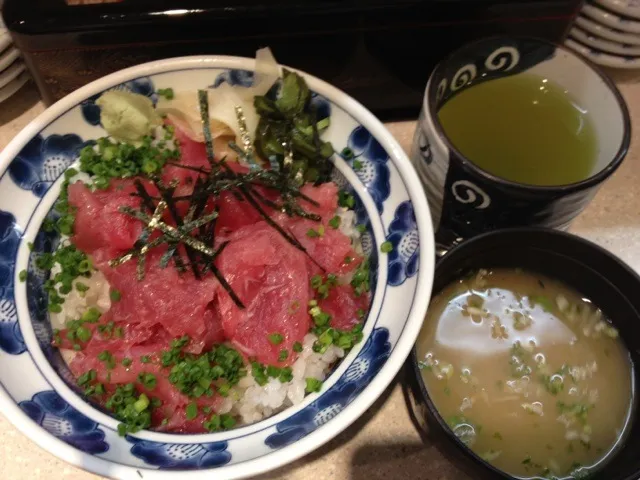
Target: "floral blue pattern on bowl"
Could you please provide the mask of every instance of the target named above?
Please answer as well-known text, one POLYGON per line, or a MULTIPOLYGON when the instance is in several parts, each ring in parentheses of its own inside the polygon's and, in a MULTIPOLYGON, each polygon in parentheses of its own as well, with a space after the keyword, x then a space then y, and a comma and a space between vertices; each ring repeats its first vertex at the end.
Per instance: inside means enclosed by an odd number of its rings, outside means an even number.
POLYGON ((310 108, 312 111, 315 110, 317 121, 327 118, 331 116, 331 107, 330 103, 327 99, 316 93, 312 93, 310 101, 310 108))
POLYGON ((224 83, 227 83, 232 86, 239 85, 245 87, 251 87, 253 84, 254 75, 253 71, 241 70, 227 70, 217 75, 213 84, 209 87, 213 88, 217 88, 224 83))
POLYGON ((384 201, 389 197, 390 191, 390 174, 388 166, 389 156, 385 150, 366 128, 359 126, 351 132, 347 145, 353 154, 353 158, 345 158, 344 151, 342 156, 351 166, 355 171, 359 178, 367 188, 371 194, 375 202, 379 212, 382 213, 384 201))
POLYGON ((109 446, 105 441, 105 433, 99 428, 97 423, 84 416, 72 407, 54 391, 43 391, 33 396, 32 400, 20 402, 19 406, 31 419, 57 438, 62 440, 80 450, 87 453, 94 454, 103 453, 109 450, 109 446))
MULTIPOLYGON (((5 402, 15 402, 25 414, 8 416, 16 425, 33 420, 40 426, 39 443, 54 454, 60 454, 60 444, 51 442, 55 438, 76 449, 75 455, 65 455, 80 466, 113 478, 162 480, 156 470, 184 471, 183 476, 188 480, 192 470, 210 470, 211 478, 236 478, 261 474, 265 464, 278 465, 300 454, 296 440, 314 433, 314 440, 304 453, 330 439, 332 429, 323 428, 328 423, 340 425, 342 412, 347 407, 358 413, 360 399, 379 395, 400 367, 414 339, 405 338, 405 324, 421 322, 428 299, 416 294, 420 282, 428 285, 431 263, 417 275, 418 249, 426 246, 403 239, 415 237, 419 226, 422 240, 432 238, 429 220, 416 221, 401 204, 415 202, 426 211, 426 202, 405 158, 385 153, 399 149, 373 116, 324 83, 307 76, 313 95, 308 107, 316 112, 318 121, 329 116, 332 124, 326 135, 338 153, 349 147, 361 164, 355 169, 353 159, 338 163, 335 178, 340 187, 354 195, 357 222, 365 227, 361 237, 364 250, 370 254, 373 301, 371 313, 365 324, 364 340, 333 372, 308 405, 291 407, 273 418, 211 436, 181 435, 144 431, 128 437, 119 437, 116 432, 117 421, 85 402, 58 351, 51 347, 52 328, 49 322, 43 284, 49 274, 37 268, 34 255, 55 249, 59 238, 41 230, 40 219, 56 214, 51 209, 56 192, 49 191, 83 146, 103 135, 95 101, 105 90, 124 89, 146 95, 156 101, 155 85, 183 90, 195 90, 225 83, 247 86, 253 81, 248 70, 254 64, 249 60, 216 62, 216 68, 193 60, 178 59, 155 63, 140 72, 145 78, 120 73, 83 96, 75 94, 50 109, 38 121, 39 133, 26 142, 10 144, 0 155, 0 203, 0 367, 0 394, 5 402), (381 254, 380 245, 388 238, 395 252, 381 254), (14 283, 17 271, 28 270, 27 281, 14 283), (276 450, 280 450, 277 462, 262 462, 276 450), (387 372, 383 381, 374 382, 382 370, 387 372), (34 244, 30 253, 26 243, 34 244)), ((428 259, 433 257, 433 244, 426 244, 428 259)))
MULTIPOLYGON (((331 175, 331 181, 335 183, 341 190, 351 194, 354 198, 355 204, 353 208, 356 215, 356 224, 362 227, 360 241, 364 256, 369 259, 370 273, 370 285, 376 285, 378 276, 378 253, 375 247, 375 240, 373 231, 371 221, 362 200, 352 185, 350 185, 344 175, 339 170, 334 169, 331 175)), ((376 182, 372 182, 365 186, 369 194, 375 199, 377 193, 376 189, 378 185, 376 182)))
POLYGON ((134 456, 141 459, 148 464, 168 470, 194 470, 221 466, 226 464, 233 458, 227 450, 228 442, 219 442, 195 444, 174 444, 140 440, 133 437, 127 437, 128 441, 134 444, 130 451, 134 456))
MULTIPOLYGON (((141 77, 112 88, 115 90, 122 90, 140 94, 149 97, 155 105, 157 101, 157 96, 153 82, 149 77, 141 77)), ((103 92, 102 92, 92 96, 81 103, 82 114, 85 120, 90 124, 96 126, 100 125, 100 107, 95 102, 103 92)))
POLYGON ((415 215, 412 206, 410 202, 403 202, 398 207, 395 212, 394 218, 390 225, 387 241, 391 242, 392 248, 388 255, 389 265, 389 284, 396 286, 401 284, 408 278, 413 276, 417 273, 419 257, 419 238, 415 215))
POLYGON ((21 188, 32 191, 36 196, 42 197, 57 178, 73 163, 84 143, 80 137, 74 134, 60 135, 55 134, 44 138, 39 134, 32 139, 22 150, 9 167, 9 174, 16 184, 21 188))
POLYGON ((300 412, 279 423, 276 428, 277 432, 267 437, 265 443, 273 448, 279 448, 296 442, 336 416, 352 401, 375 376, 390 354, 389 331, 384 328, 378 328, 373 331, 359 356, 349 367, 345 373, 327 394, 323 395, 300 412))
POLYGON ((15 222, 15 218, 11 213, 0 210, 0 349, 7 353, 14 355, 23 353, 26 349, 23 338, 17 323, 18 318, 14 298, 14 289, 13 284, 15 273, 15 258, 21 235, 20 229, 15 222))

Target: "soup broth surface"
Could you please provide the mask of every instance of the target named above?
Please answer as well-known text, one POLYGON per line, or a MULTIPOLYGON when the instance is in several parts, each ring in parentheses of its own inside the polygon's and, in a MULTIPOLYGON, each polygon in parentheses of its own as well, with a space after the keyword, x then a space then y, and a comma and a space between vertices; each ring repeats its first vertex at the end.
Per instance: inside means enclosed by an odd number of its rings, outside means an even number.
POLYGON ((579 478, 606 460, 624 433, 632 407, 632 367, 629 355, 615 330, 596 306, 560 282, 532 273, 505 269, 479 272, 474 276, 449 285, 432 300, 417 346, 422 376, 437 410, 461 440, 480 456, 505 472, 521 478, 579 478))

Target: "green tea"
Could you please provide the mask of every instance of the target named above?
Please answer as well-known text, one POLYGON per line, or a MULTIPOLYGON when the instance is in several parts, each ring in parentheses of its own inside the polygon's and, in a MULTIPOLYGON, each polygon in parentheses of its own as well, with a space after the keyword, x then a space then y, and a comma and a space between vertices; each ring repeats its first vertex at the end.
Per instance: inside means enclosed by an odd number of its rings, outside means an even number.
POLYGON ((469 160, 484 170, 496 176, 519 183, 534 185, 564 185, 584 180, 591 175, 597 156, 597 141, 594 127, 588 113, 575 101, 565 89, 549 80, 532 74, 520 74, 484 82, 464 90, 447 102, 440 110, 438 115, 445 133, 453 145, 469 160))

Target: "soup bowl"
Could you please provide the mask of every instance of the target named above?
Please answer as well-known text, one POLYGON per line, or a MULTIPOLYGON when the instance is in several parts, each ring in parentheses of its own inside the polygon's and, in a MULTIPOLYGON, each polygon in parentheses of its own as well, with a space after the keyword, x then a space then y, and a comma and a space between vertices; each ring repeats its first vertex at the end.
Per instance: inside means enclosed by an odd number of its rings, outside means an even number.
MULTIPOLYGON (((633 369, 632 392, 640 379, 637 367, 640 357, 640 277, 617 257, 597 245, 571 234, 545 228, 519 228, 494 231, 463 242, 439 260, 436 266, 433 297, 453 282, 474 271, 495 268, 520 268, 560 281, 588 298, 603 311, 620 333, 620 337, 629 351, 633 369)), ((474 479, 495 480, 516 478, 494 467, 466 446, 453 432, 437 409, 422 378, 415 347, 407 363, 405 393, 412 420, 426 443, 433 443, 474 479)), ((640 422, 635 414, 635 400, 631 406, 630 424, 614 452, 592 478, 611 480, 636 480, 640 472, 640 458, 637 454, 640 444, 640 422)), ((529 441, 536 441, 534 436, 529 441)))
POLYGON ((185 478, 241 478, 253 476, 296 459, 330 440, 369 408, 401 369, 417 336, 427 306, 432 277, 435 252, 428 207, 424 193, 406 155, 384 126, 361 105, 329 84, 301 72, 312 92, 311 99, 318 113, 330 118, 331 124, 325 138, 333 144, 336 152, 350 151, 350 155, 333 155, 333 180, 354 196, 357 220, 366 226, 362 239, 363 249, 370 254, 373 301, 363 329, 363 341, 332 371, 319 392, 309 395, 299 404, 256 423, 221 432, 193 435, 163 433, 145 430, 122 437, 117 433, 118 420, 86 400, 53 343, 43 284, 49 274, 39 270, 33 255, 52 251, 59 239, 41 227, 60 192, 65 170, 75 162, 83 145, 104 136, 98 99, 105 91, 118 90, 142 94, 155 103, 160 89, 197 90, 228 84, 249 87, 253 81, 254 59, 217 56, 201 56, 163 60, 126 69, 89 84, 54 104, 17 135, 0 156, 0 410, 16 427, 44 449, 74 465, 111 478, 136 479, 174 478, 178 471, 185 478), (393 246, 386 256, 381 251, 382 243, 393 246))

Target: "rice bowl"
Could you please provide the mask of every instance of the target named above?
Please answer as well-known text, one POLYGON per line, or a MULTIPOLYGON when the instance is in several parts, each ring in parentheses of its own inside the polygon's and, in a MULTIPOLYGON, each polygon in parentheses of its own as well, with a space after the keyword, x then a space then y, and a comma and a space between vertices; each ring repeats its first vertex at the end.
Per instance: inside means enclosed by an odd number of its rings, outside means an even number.
MULTIPOLYGON (((13 217, 9 225, 19 225, 23 233, 15 243, 11 231, 5 230, 2 238, 8 255, 18 247, 15 264, 11 264, 15 287, 3 301, 14 302, 16 313, 10 338, 3 329, 2 357, 4 374, 0 379, 9 396, 2 395, 2 409, 22 429, 43 432, 38 414, 53 415, 44 399, 49 392, 92 425, 92 431, 103 437, 99 445, 81 442, 69 447, 70 438, 50 429, 48 435, 32 435, 41 445, 69 461, 94 471, 119 478, 134 478, 136 468, 149 469, 148 475, 163 476, 162 468, 186 469, 217 468, 223 478, 240 478, 261 472, 298 457, 325 442, 347 426, 378 397, 399 369, 413 342, 426 307, 431 280, 433 246, 428 212, 421 188, 400 148, 379 123, 354 102, 321 82, 305 75, 311 89, 331 102, 332 128, 327 132, 337 152, 348 145, 354 146, 366 168, 357 174, 343 158, 334 160, 345 182, 353 188, 371 222, 362 243, 377 252, 386 240, 399 249, 375 271, 371 313, 365 324, 362 343, 352 350, 324 384, 320 393, 310 395, 299 404, 258 423, 226 433, 183 436, 143 431, 121 440, 117 439, 117 421, 82 401, 64 380, 66 375, 50 348, 51 335, 39 320, 38 306, 27 302, 27 292, 38 288, 34 283, 19 283, 18 274, 28 266, 30 253, 27 243, 34 242, 36 254, 41 246, 37 236, 42 222, 57 197, 55 190, 63 179, 45 179, 52 188, 34 195, 34 183, 5 174, 1 181, 12 184, 9 191, 0 182, 0 200, 17 187, 26 200, 8 212, 13 217), (216 450, 215 461, 201 465, 202 454, 187 455, 188 462, 169 461, 168 452, 171 445, 208 445, 214 443, 216 450), (35 379, 24 389, 10 366, 17 359, 29 359, 22 375, 35 379), (39 425, 27 423, 25 412, 39 425)), ((213 76, 251 68, 252 60, 217 58, 196 58, 157 62, 108 77, 62 101, 24 132, 3 152, 2 165, 6 167, 16 156, 25 155, 22 146, 52 121, 59 122, 39 136, 43 140, 55 135, 69 139, 70 131, 81 138, 95 138, 101 135, 100 128, 86 123, 91 96, 122 83, 135 84, 135 79, 148 74, 157 89, 178 81, 202 88, 211 84, 213 76), (54 120, 70 108, 72 113, 54 120)), ((264 408, 278 409, 277 401, 264 400, 261 414, 247 410, 247 418, 265 413, 264 408)), ((247 385, 246 392, 253 398, 252 386, 247 385)), ((305 345, 314 343, 312 338, 304 338, 305 345)))

